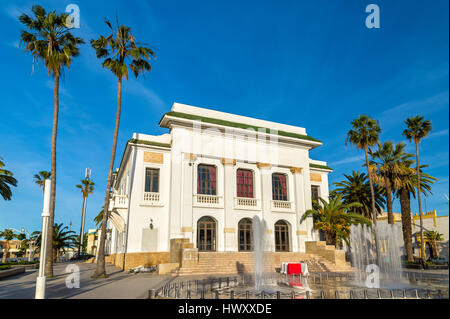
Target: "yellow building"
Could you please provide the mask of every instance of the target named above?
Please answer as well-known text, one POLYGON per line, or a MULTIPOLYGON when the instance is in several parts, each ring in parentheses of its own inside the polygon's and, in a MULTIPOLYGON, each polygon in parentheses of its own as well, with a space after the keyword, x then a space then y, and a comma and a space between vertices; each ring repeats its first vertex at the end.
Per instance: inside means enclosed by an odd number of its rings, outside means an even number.
MULTIPOLYGON (((443 240, 438 245, 438 251, 439 255, 449 257, 449 216, 437 216, 436 210, 422 213, 422 216, 424 231, 435 231, 443 235, 443 240)), ((411 223, 413 238, 413 252, 415 256, 419 257, 421 256, 420 241, 420 216, 416 213, 411 214, 411 223)), ((432 257, 432 243, 424 237, 426 258, 432 257)), ((394 213, 394 222, 401 225, 402 221, 400 213, 394 213)), ((387 214, 385 211, 377 220, 380 222, 387 222, 387 214)))

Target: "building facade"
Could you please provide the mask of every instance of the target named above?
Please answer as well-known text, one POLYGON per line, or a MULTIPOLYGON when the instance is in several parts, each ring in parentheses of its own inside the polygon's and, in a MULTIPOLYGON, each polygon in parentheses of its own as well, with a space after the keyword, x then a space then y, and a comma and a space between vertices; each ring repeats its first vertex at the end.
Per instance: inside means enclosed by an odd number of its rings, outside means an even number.
POLYGON ((328 198, 328 174, 332 171, 325 162, 310 159, 310 150, 322 145, 321 141, 307 135, 303 128, 175 103, 170 112, 163 115, 158 125, 169 129, 169 133, 158 136, 135 133, 127 143, 119 167, 114 174, 113 194, 110 201, 106 248, 109 255, 126 254, 145 254, 155 256, 154 264, 169 260, 172 242, 176 239, 182 239, 198 251, 231 252, 247 252, 253 249, 253 219, 256 215, 264 224, 266 236, 265 250, 276 252, 305 252, 305 242, 319 239, 313 228, 311 217, 300 223, 301 216, 311 207, 311 197, 328 198))

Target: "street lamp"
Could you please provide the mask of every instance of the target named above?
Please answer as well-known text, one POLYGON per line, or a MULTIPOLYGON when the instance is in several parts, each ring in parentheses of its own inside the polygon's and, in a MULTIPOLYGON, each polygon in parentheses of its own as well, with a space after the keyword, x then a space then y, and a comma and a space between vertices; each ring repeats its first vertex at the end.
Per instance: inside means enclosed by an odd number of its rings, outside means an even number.
POLYGON ((43 210, 41 215, 42 217, 41 245, 41 249, 39 269, 39 274, 36 280, 36 286, 35 299, 45 299, 45 294, 46 280, 45 273, 46 253, 47 241, 48 225, 50 213, 49 209, 50 203, 50 196, 51 180, 49 179, 45 179, 44 194, 43 210))
MULTIPOLYGON (((80 256, 82 251, 83 242, 84 236, 84 231, 85 217, 86 211, 87 197, 86 199, 83 195, 82 214, 81 220, 80 235, 80 241, 78 249, 78 256, 80 256)), ((85 178, 89 180, 91 175, 91 170, 90 168, 86 168, 85 173, 85 178)))

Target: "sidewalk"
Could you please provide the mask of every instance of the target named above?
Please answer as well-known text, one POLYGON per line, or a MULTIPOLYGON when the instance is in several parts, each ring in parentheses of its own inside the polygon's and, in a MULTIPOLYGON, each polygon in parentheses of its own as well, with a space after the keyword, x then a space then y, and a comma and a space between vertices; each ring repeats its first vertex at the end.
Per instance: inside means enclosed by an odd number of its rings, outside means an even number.
MULTIPOLYGON (((112 298, 129 299, 140 299, 147 298, 149 289, 160 287, 165 282, 173 279, 173 277, 156 275, 147 273, 135 274, 131 274, 127 272, 123 272, 118 268, 111 265, 107 265, 107 273, 109 277, 105 279, 91 279, 97 265, 78 262, 74 264, 80 267, 80 288, 67 288, 65 282, 67 275, 64 268, 73 263, 60 263, 54 265, 55 278, 47 279, 46 298, 51 299, 81 298, 82 299, 108 299, 112 298)), ((35 284, 38 271, 34 270, 28 270, 23 274, 7 278, 0 280, 0 299, 8 299, 12 298, 25 299, 33 299, 35 294, 35 284)))

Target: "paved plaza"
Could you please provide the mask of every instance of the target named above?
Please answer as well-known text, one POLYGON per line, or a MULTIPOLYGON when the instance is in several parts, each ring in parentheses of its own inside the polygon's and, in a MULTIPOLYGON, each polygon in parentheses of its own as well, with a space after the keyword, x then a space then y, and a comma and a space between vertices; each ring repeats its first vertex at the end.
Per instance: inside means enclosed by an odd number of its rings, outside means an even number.
MULTIPOLYGON (((46 298, 59 299, 142 299, 148 298, 148 291, 162 286, 166 283, 171 283, 196 279, 205 279, 213 276, 211 275, 197 276, 183 276, 179 277, 165 276, 148 273, 143 273, 133 274, 128 272, 124 272, 120 269, 109 264, 107 266, 108 279, 95 279, 91 278, 95 270, 95 264, 78 262, 79 263, 59 263, 54 265, 54 269, 55 277, 47 280, 46 298), (66 279, 69 274, 66 273, 66 267, 75 264, 80 268, 80 288, 68 288, 66 285, 66 279)), ((38 273, 38 269, 28 269, 25 273, 6 278, 0 280, 0 299, 33 299, 35 294, 35 284, 38 273)), ((431 271, 411 270, 407 270, 410 274, 415 273, 420 276, 422 272, 428 276, 437 276, 442 278, 446 278, 448 286, 448 270, 435 270, 431 271)), ((221 278, 227 275, 220 275, 221 278)))

